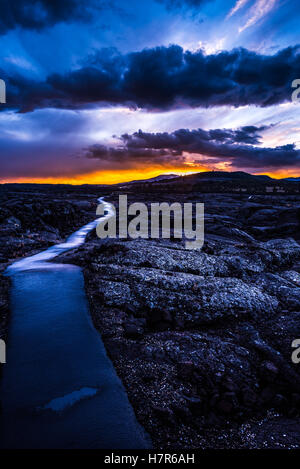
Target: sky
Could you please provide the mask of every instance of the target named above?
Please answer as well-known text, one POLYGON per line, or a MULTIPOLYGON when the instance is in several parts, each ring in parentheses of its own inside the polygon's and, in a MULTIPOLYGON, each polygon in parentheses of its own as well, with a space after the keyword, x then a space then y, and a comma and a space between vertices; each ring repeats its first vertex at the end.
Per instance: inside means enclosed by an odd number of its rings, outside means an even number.
POLYGON ((77 0, 0 0, 0 78, 6 82, 6 104, 0 104, 0 182, 100 183, 107 184, 171 173, 180 174, 212 170, 245 171, 255 174, 267 174, 277 178, 300 176, 300 103, 292 101, 292 81, 300 78, 299 0, 78 0, 77 0))

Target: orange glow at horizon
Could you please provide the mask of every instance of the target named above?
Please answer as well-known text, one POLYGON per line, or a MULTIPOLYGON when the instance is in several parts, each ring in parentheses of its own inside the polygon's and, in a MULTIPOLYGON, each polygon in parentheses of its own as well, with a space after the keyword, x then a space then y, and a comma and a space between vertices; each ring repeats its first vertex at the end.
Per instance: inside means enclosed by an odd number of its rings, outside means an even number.
POLYGON ((176 169, 169 168, 168 170, 146 168, 133 170, 132 169, 113 171, 104 171, 67 177, 43 177, 31 178, 27 177, 13 178, 8 178, 4 180, 0 180, 0 183, 29 183, 52 184, 71 184, 75 185, 86 184, 110 184, 125 183, 134 180, 139 180, 152 178, 164 174, 168 174, 185 175, 210 170, 207 168, 187 169, 186 167, 179 170, 177 166, 176 169))
POLYGON ((280 179, 292 177, 300 177, 300 172, 295 172, 295 170, 288 170, 290 169, 285 170, 279 169, 279 170, 272 172, 267 171, 263 172, 255 172, 252 174, 257 175, 265 175, 269 176, 274 179, 280 179))
MULTIPOLYGON (((211 171, 211 168, 203 167, 198 167, 194 169, 192 165, 187 170, 186 165, 183 169, 173 168, 164 169, 154 168, 143 168, 134 170, 130 169, 125 170, 103 171, 87 174, 76 175, 68 177, 25 177, 0 179, 0 183, 26 183, 49 184, 69 184, 73 185, 90 184, 96 184, 94 185, 125 183, 134 180, 139 180, 152 178, 160 175, 167 174, 185 175, 207 171, 211 171)), ((295 173, 293 169, 281 170, 276 171, 265 171, 253 172, 252 174, 258 175, 265 174, 275 179, 279 179, 289 177, 299 177, 299 173, 295 173)), ((220 170, 235 171, 238 169, 228 168, 215 168, 215 170, 220 170)))

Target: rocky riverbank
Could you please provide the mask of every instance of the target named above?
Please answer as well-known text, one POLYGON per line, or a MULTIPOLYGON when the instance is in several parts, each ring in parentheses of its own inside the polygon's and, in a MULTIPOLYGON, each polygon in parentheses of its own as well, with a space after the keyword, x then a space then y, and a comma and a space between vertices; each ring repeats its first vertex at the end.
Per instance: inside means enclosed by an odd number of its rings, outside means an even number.
POLYGON ((75 189, 63 187, 51 187, 43 185, 38 186, 22 185, 2 185, 0 189, 0 338, 6 339, 9 315, 8 297, 9 279, 2 275, 8 264, 16 259, 32 255, 54 244, 63 242, 66 237, 77 229, 95 218, 97 199, 95 194, 87 194, 81 189, 75 189))
MULTIPOLYGON (((258 196, 223 194, 176 194, 176 202, 205 202, 205 244, 201 252, 185 250, 183 240, 99 240, 94 233, 89 235, 86 243, 78 249, 66 253, 55 260, 80 265, 83 269, 92 318, 104 341, 106 348, 123 383, 140 422, 150 434, 156 448, 291 448, 300 446, 300 382, 299 365, 291 363, 292 341, 300 336, 300 198, 294 195, 258 196)), ((31 254, 63 240, 69 234, 95 217, 96 191, 89 194, 81 189, 48 191, 48 190, 2 193, 0 226, 1 236, 0 252, 2 269, 15 258, 31 254)), ((8 314, 8 280, 2 276, 0 293, 2 338, 6 330, 8 314)), ((129 197, 129 201, 143 201, 148 205, 154 201, 169 201, 166 195, 133 193, 129 197)), ((120 192, 116 191, 107 199, 116 203, 120 192)))
MULTIPOLYGON (((184 250, 183 243, 172 240, 109 240, 102 242, 92 236, 85 245, 60 257, 60 262, 74 263, 83 267, 94 324, 101 333, 108 352, 125 386, 139 420, 150 434, 157 448, 228 448, 299 447, 300 376, 298 366, 291 362, 291 342, 300 336, 300 246, 295 240, 299 232, 299 202, 293 198, 277 199, 276 204, 266 197, 260 196, 250 202, 246 197, 236 199, 223 195, 215 198, 211 196, 206 205, 206 237, 202 252, 184 250), (288 210, 290 215, 283 216, 282 210, 288 210), (288 222, 290 230, 283 228, 288 222), (259 230, 262 225, 270 229, 259 230), (272 224, 269 217, 272 209, 272 224)), ((147 200, 146 195, 140 195, 140 199, 147 200)))

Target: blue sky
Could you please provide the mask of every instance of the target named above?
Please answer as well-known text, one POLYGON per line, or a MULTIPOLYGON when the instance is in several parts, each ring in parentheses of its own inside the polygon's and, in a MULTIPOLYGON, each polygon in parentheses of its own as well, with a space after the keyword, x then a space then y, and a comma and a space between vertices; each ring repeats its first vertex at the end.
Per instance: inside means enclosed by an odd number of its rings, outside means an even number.
POLYGON ((300 104, 291 103, 291 81, 300 77, 299 31, 299 8, 296 0, 159 0, 129 1, 89 0, 83 3, 76 0, 0 0, 0 40, 3 53, 0 58, 0 75, 7 83, 7 104, 0 107, 0 181, 98 182, 106 183, 168 172, 180 173, 214 169, 239 170, 283 176, 300 174, 300 104))

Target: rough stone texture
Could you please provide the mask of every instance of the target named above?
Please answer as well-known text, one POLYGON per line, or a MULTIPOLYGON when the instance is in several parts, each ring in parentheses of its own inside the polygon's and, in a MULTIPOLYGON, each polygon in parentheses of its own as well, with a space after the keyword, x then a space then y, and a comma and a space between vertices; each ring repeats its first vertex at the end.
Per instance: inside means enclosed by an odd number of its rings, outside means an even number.
MULTIPOLYGON (((273 222, 283 211, 278 199, 276 208, 268 206, 269 200, 260 196, 253 203, 238 199, 233 206, 231 196, 219 196, 210 200, 206 194, 208 200, 205 244, 201 252, 185 250, 183 241, 167 240, 99 240, 93 237, 83 246, 60 257, 61 262, 74 263, 83 266, 87 292, 95 325, 101 333, 108 352, 128 391, 129 397, 140 421, 151 435, 157 448, 217 448, 300 447, 294 433, 284 439, 280 432, 280 424, 284 430, 299 416, 300 392, 300 377, 297 367, 291 360, 291 341, 300 336, 300 306, 299 285, 300 247, 297 241, 297 233, 283 232, 273 222), (255 223, 265 226, 272 220, 271 227, 281 233, 281 237, 268 239, 266 232, 255 235, 250 218, 257 212, 255 223), (274 436, 262 432, 262 425, 269 429, 274 428, 274 436)), ((139 198, 150 205, 151 200, 143 193, 139 198)), ((182 201, 189 201, 188 196, 182 195, 182 201)))
POLYGON ((17 257, 22 257, 31 253, 36 250, 40 250, 58 242, 62 242, 66 236, 95 217, 96 195, 85 196, 84 194, 70 192, 66 190, 47 190, 47 186, 37 186, 33 191, 20 187, 15 190, 9 186, 3 185, 0 189, 0 265, 9 262, 17 257), (80 200, 86 196, 86 200, 80 200))
MULTIPOLYGON (((101 333, 107 350, 125 386, 138 418, 150 434, 156 447, 166 449, 216 448, 299 447, 300 435, 299 419, 300 399, 299 366, 291 362, 291 342, 300 336, 300 296, 299 196, 276 196, 250 195, 181 193, 175 195, 178 202, 205 202, 205 243, 201 252, 184 250, 184 240, 113 240, 101 241, 92 233, 85 245, 54 260, 81 265, 84 271, 87 293, 95 326, 101 333)), ((78 227, 94 218, 94 196, 73 193, 50 195, 46 191, 39 195, 14 193, 4 195, 0 218, 2 268, 14 258, 45 247, 61 239, 78 227), (22 214, 25 202, 29 207, 22 214)), ((149 206, 152 201, 169 201, 170 194, 162 195, 137 193, 130 196, 128 201, 143 201, 149 206)), ((0 298, 6 311, 7 285, 1 282, 0 298)), ((117 192, 110 200, 117 201, 117 192)))

